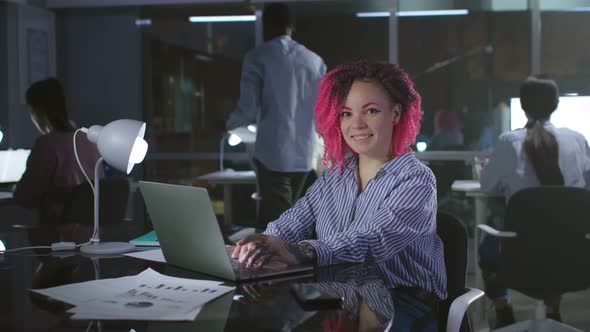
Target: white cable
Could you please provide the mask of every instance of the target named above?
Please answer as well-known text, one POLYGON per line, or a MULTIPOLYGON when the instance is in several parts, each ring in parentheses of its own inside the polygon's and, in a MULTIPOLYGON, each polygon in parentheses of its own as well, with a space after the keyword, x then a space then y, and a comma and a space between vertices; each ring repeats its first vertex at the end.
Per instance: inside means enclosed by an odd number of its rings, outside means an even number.
POLYGON ((51 254, 35 254, 29 255, 25 254, 21 254, 18 256, 27 257, 46 257, 55 256, 51 254))
MULTIPOLYGON (((50 246, 32 246, 28 247, 24 247, 16 248, 5 250, 0 250, 0 254, 5 253, 13 252, 31 249, 52 249, 52 247, 50 246)), ((76 248, 86 245, 93 243, 90 241, 85 243, 76 245, 75 244, 76 248)))
POLYGON ((88 242, 81 244, 76 245, 77 248, 83 246, 87 245, 92 243, 92 241, 88 241, 88 242))
POLYGON ((37 249, 51 249, 51 246, 31 246, 29 247, 23 247, 6 250, 0 250, 0 254, 11 252, 22 251, 20 250, 37 249))
POLYGON ((77 153, 76 136, 79 131, 83 131, 82 130, 81 128, 75 131, 73 138, 73 144, 75 157, 78 164, 83 174, 89 183, 93 193, 95 196, 95 190, 91 180, 90 180, 83 167, 80 161, 77 153))

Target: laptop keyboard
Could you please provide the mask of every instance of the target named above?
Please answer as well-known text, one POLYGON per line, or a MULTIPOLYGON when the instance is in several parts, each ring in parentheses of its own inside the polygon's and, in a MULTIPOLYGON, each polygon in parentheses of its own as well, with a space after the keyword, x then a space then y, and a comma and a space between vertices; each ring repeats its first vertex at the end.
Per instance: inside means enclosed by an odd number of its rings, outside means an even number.
POLYGON ((258 268, 260 269, 249 268, 244 264, 235 259, 230 259, 233 268, 237 273, 246 274, 257 274, 265 272, 269 272, 273 271, 273 270, 265 268, 266 267, 258 268))

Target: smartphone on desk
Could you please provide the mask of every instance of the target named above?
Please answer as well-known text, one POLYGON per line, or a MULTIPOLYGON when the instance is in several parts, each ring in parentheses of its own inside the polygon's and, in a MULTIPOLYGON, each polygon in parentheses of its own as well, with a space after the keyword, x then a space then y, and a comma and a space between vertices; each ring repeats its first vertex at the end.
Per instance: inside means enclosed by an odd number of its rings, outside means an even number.
POLYGON ((318 310, 341 309, 343 300, 341 296, 324 292, 313 284, 298 283, 291 285, 291 289, 297 301, 304 310, 318 310))

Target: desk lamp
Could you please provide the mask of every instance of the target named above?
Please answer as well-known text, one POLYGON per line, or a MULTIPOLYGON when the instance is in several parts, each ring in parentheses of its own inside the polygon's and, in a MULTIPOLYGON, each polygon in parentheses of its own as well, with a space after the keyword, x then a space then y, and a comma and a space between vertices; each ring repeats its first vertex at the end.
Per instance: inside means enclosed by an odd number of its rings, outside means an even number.
MULTIPOLYGON (((89 128, 82 128, 78 130, 86 133, 89 141, 97 145, 99 152, 101 156, 98 160, 95 166, 94 189, 94 229, 90 244, 81 247, 80 251, 87 254, 118 254, 133 251, 135 247, 133 244, 126 242, 100 242, 99 235, 99 172, 101 163, 105 161, 111 166, 129 175, 134 165, 142 162, 147 152, 148 146, 147 142, 143 138, 145 133, 146 123, 134 120, 123 119, 114 121, 103 127, 96 125, 89 128)), ((78 163, 92 188, 92 184, 85 172, 78 159, 75 142, 75 134, 74 137, 74 149, 78 163)))
POLYGON ((246 127, 239 127, 235 129, 230 130, 225 134, 223 136, 220 142, 220 171, 224 171, 223 163, 224 157, 225 143, 226 139, 230 146, 235 146, 243 142, 246 144, 247 150, 250 156, 252 147, 256 140, 256 125, 249 125, 246 127))

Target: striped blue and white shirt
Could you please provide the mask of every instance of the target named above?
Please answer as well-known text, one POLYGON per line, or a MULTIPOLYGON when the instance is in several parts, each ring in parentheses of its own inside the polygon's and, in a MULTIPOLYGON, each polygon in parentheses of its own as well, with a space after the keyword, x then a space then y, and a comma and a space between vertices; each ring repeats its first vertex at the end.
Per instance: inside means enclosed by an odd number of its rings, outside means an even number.
POLYGON ((377 266, 371 265, 355 265, 349 268, 346 264, 330 268, 320 269, 316 275, 317 283, 311 283, 325 293, 338 296, 343 299, 343 303, 342 307, 346 313, 349 320, 355 320, 359 318, 359 308, 363 301, 375 315, 380 324, 384 327, 394 316, 394 303, 386 280, 383 280, 381 270, 377 266), (343 265, 344 269, 339 268, 343 265))
POLYGON ((335 170, 326 170, 294 207, 282 214, 280 218, 269 224, 265 233, 274 235, 289 243, 308 242, 316 249, 319 266, 350 262, 372 262, 382 265, 392 286, 418 287, 431 292, 442 299, 446 297, 446 279, 442 241, 436 233, 436 211, 437 207, 435 178, 430 169, 418 161, 413 153, 406 153, 387 162, 367 184, 362 192, 358 191, 357 168, 357 157, 349 158, 344 165, 342 175, 335 170))
POLYGON ((363 279, 352 280, 348 283, 337 282, 319 283, 312 284, 324 293, 341 297, 343 300, 342 308, 346 314, 346 318, 353 321, 359 319, 359 312, 361 303, 365 303, 376 318, 383 329, 394 316, 394 303, 390 292, 385 286, 382 280, 374 278, 375 279, 361 280, 363 279))

